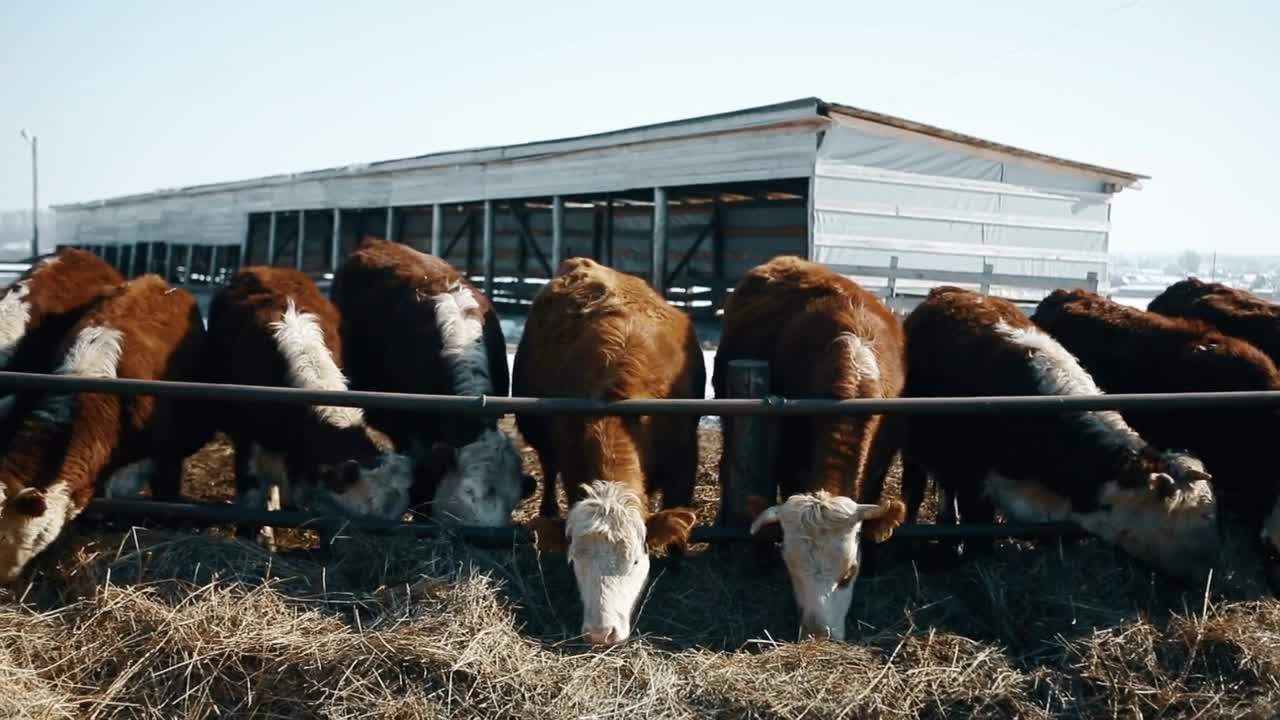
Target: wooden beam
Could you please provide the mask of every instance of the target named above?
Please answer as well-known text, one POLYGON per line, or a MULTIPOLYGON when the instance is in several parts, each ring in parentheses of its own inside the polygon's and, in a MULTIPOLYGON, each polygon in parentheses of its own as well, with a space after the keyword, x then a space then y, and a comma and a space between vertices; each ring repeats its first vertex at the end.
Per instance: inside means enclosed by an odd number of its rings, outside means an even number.
POLYGON ((553 274, 553 269, 538 245, 534 234, 528 221, 528 217, 526 212, 514 203, 510 205, 512 215, 516 222, 518 231, 521 237, 520 273, 522 279, 527 273, 527 253, 526 248, 531 249, 544 269, 548 278, 553 274))
POLYGON ((651 281, 654 288, 659 294, 666 297, 665 276, 668 224, 667 190, 658 186, 654 190, 653 227, 653 234, 651 246, 651 281))
POLYGON ((665 284, 670 286, 691 261, 696 252, 707 238, 711 235, 718 220, 718 215, 713 212, 709 221, 702 229, 694 242, 678 261, 677 265, 667 276, 665 284))
POLYGON ((715 220, 712 239, 713 269, 713 312, 722 307, 728 293, 728 282, 726 270, 725 234, 723 225, 724 207, 718 195, 714 199, 712 210, 715 220))
POLYGON ((216 283, 219 267, 219 257, 221 245, 212 245, 211 250, 207 284, 211 285, 216 283))
POLYGON ((186 263, 186 269, 183 282, 188 284, 192 284, 192 275, 194 260, 194 254, 195 246, 193 242, 187 246, 186 263))
POLYGON ((611 195, 606 198, 606 205, 603 258, 603 262, 613 268, 614 262, 614 200, 611 195))
POLYGON ((396 242, 395 223, 396 212, 394 207, 388 206, 386 209, 386 215, 384 227, 384 235, 385 239, 392 242, 396 242))
MULTIPOLYGON (((450 243, 444 250, 442 254, 436 253, 431 253, 442 258, 447 258, 453 251, 463 236, 469 232, 473 225, 474 211, 468 210, 463 222, 453 236, 450 243)), ((441 225, 443 229, 443 222, 441 225)))

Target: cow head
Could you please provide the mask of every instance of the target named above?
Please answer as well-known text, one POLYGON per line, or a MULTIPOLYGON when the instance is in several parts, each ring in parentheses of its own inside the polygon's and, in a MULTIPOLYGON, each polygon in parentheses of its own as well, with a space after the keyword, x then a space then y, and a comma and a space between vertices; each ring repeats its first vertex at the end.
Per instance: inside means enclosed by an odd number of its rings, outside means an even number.
POLYGON ((413 479, 413 462, 408 456, 395 452, 392 443, 383 433, 364 425, 350 427, 349 432, 356 434, 349 457, 335 464, 322 466, 318 470, 319 476, 305 488, 296 488, 300 492, 311 492, 311 497, 303 499, 299 504, 309 505, 351 516, 397 520, 408 510, 413 479))
POLYGON ((536 481, 522 472, 521 458, 510 437, 496 429, 486 429, 472 442, 457 448, 443 443, 435 443, 430 450, 432 473, 438 482, 432 505, 433 517, 447 523, 494 527, 509 525, 511 513, 520 502, 536 490, 536 481))
POLYGON ((1196 580, 1202 579, 1218 558, 1222 542, 1218 521, 1217 500, 1211 485, 1211 477, 1199 460, 1189 455, 1178 453, 1164 456, 1156 467, 1140 467, 1132 477, 1104 482, 1098 493, 1098 509, 1076 516, 1083 528, 1170 575, 1196 580))
POLYGON ((47 489, 25 488, 0 502, 0 584, 16 581, 29 561, 49 546, 59 535, 67 520, 71 501, 67 487, 63 484, 57 484, 47 489))
POLYGON ((583 608, 582 634, 594 645, 611 645, 623 642, 630 637, 632 616, 646 584, 650 566, 650 554, 660 554, 672 547, 683 547, 687 542, 697 518, 692 511, 682 508, 669 509, 650 515, 640 494, 621 483, 597 481, 584 488, 586 497, 573 505, 568 514, 564 531, 568 541, 568 557, 574 571, 583 608))
MULTIPOLYGON (((782 504, 765 508, 757 515, 751 527, 752 535, 771 523, 780 525, 782 532, 782 553, 801 615, 801 626, 804 637, 843 640, 845 635, 845 618, 851 603, 853 586, 859 572, 861 556, 860 535, 864 533, 874 542, 886 541, 905 518, 905 507, 897 500, 878 505, 860 504, 849 498, 820 492, 793 495, 782 504)), ((767 505, 761 498, 751 498, 757 509, 767 505)))

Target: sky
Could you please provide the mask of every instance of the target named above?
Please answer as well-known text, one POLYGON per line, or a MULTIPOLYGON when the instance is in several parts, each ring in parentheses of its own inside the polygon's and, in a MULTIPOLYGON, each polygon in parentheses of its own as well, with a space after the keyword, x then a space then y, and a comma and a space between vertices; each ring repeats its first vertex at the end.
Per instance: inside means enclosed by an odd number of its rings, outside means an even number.
POLYGON ((1279 254, 1280 143, 1274 131, 1280 122, 1280 3, 1228 0, 918 1, 725 1, 618 3, 569 0, 534 2, 325 2, 4 0, 0 5, 0 210, 30 207, 29 149, 17 132, 23 127, 40 137, 41 205, 479 146, 506 144, 624 128, 811 96, 896 115, 1038 151, 1150 175, 1141 191, 1123 191, 1113 205, 1112 250, 1192 249, 1279 254))

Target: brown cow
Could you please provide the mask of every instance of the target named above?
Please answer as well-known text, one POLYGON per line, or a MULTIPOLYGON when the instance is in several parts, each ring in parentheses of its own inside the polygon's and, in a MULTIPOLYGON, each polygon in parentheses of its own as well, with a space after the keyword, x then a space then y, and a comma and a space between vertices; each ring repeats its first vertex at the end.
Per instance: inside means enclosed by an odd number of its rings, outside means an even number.
MULTIPOLYGON (((860 533, 878 543, 890 537, 906 513, 900 501, 860 505, 854 498, 878 500, 889 463, 897 447, 899 421, 878 416, 787 418, 779 422, 774 477, 785 501, 777 506, 778 497, 754 499, 763 511, 751 526, 753 533, 770 523, 781 524, 783 551, 806 636, 842 640, 853 587, 861 565, 860 533)), ((750 270, 726 303, 713 380, 717 398, 726 396, 728 362, 737 359, 755 359, 769 362, 772 393, 790 398, 886 398, 899 396, 903 383, 902 328, 894 315, 875 297, 852 281, 818 264, 784 255, 750 270)), ((734 454, 733 417, 723 418, 726 459, 734 454)), ((722 516, 728 523, 738 519, 724 516, 730 486, 722 461, 722 516)))
MULTIPOLYGON (((394 452, 387 437, 369 427, 360 409, 347 407, 226 403, 220 407, 219 426, 233 441, 238 493, 243 504, 277 510, 282 504, 397 519, 408 509, 412 476, 410 459, 394 452)), ((240 270, 212 301, 209 313, 210 371, 215 382, 335 391, 348 390, 343 371, 338 311, 306 274, 289 268, 251 267, 240 270)))
MULTIPOLYGON (((539 542, 557 546, 566 539, 584 609, 583 632, 594 644, 617 644, 629 638, 632 614, 649 575, 649 554, 685 545, 697 517, 688 509, 697 475, 697 417, 663 415, 627 418, 529 415, 517 414, 518 428, 539 456, 544 480, 541 518, 535 524, 539 542), (561 477, 571 503, 566 522, 560 524, 556 479, 561 477), (661 491, 663 511, 651 513, 650 494, 661 491)), ((614 271, 585 258, 566 259, 555 278, 543 287, 533 302, 513 367, 513 391, 516 396, 589 398, 606 401, 648 398, 703 398, 705 391, 705 371, 700 347, 689 317, 669 305, 641 279, 614 271)))
POLYGON ((1248 292, 1218 283, 1206 283, 1193 277, 1172 285, 1149 303, 1149 311, 1171 317, 1181 317, 1206 322, 1222 333, 1249 341, 1269 356, 1272 362, 1280 366, 1280 304, 1269 302, 1248 292))
MULTIPOLYGON (((124 278, 104 260, 83 250, 68 248, 39 259, 14 283, 0 295, 0 370, 20 372, 51 372, 56 364, 56 351, 65 334, 94 302, 124 282, 124 278)), ((18 396, 11 395, 0 401, 0 418, 14 413, 18 396)), ((35 400, 34 396, 26 398, 15 414, 21 416, 35 400)))
MULTIPOLYGON (((201 404, 148 397, 124 397, 106 394, 44 396, 36 410, 24 419, 7 454, 0 461, 0 581, 14 580, 28 562, 57 538, 64 526, 82 511, 102 479, 127 466, 149 467, 132 478, 151 473, 153 498, 178 500, 183 458, 206 443, 212 431, 201 404)), ((61 348, 57 374, 154 380, 205 381, 204 329, 196 299, 184 290, 171 290, 159 276, 146 275, 121 286, 87 313, 69 332, 61 348)))
MULTIPOLYGON (((342 316, 343 353, 353 389, 423 394, 507 396, 509 385, 506 345, 498 318, 487 298, 447 262, 402 245, 368 237, 337 272, 331 294, 342 316)), ((433 516, 444 521, 486 526, 509 525, 512 509, 536 488, 535 480, 523 475, 521 459, 511 438, 499 430, 494 417, 370 410, 369 423, 389 434, 395 445, 413 456, 417 465, 412 501, 415 507, 429 502, 433 516)))
MULTIPOLYGON (((1157 451, 1115 411, 1088 412, 915 415, 911 419, 907 454, 935 476, 938 486, 953 497, 965 522, 992 522, 996 506, 1012 519, 1023 521, 1074 521, 1086 530, 1171 573, 1202 578, 1219 553, 1215 496, 1203 465, 1190 455, 1157 451)), ((911 397, 1077 395, 1090 396, 1101 394, 1092 377, 1071 354, 1008 301, 953 287, 935 288, 905 321, 908 367, 905 395, 911 397)), ((919 503, 924 479, 918 472, 904 476, 904 494, 913 513, 919 503)))
MULTIPOLYGON (((1124 306, 1087 291, 1056 291, 1042 301, 1032 319, 1075 355, 1105 391, 1120 393, 1172 393, 1206 391, 1280 391, 1280 371, 1263 352, 1246 340, 1224 335, 1198 319, 1175 318, 1124 306)), ((1273 410, 1264 408, 1207 408, 1182 410, 1129 411, 1124 416, 1149 440, 1164 447, 1188 448, 1202 458, 1214 474, 1214 486, 1224 505, 1258 528, 1265 552, 1280 557, 1280 476, 1272 468, 1271 443, 1280 431, 1280 420, 1273 410)))

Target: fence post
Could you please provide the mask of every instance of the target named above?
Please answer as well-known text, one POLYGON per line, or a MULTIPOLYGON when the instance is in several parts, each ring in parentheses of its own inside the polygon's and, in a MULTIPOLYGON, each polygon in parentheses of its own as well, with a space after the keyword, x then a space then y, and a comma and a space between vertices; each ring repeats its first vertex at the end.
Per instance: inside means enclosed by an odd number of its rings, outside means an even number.
POLYGON ((983 268, 984 281, 982 283, 980 287, 981 294, 989 294, 991 285, 990 278, 994 271, 994 266, 989 263, 984 263, 983 268))
MULTIPOLYGON (((774 439, 771 430, 776 420, 765 416, 721 417, 726 444, 732 450, 722 455, 720 474, 722 492, 719 525, 743 527, 750 525, 752 517, 747 500, 752 495, 762 496, 770 504, 776 501, 777 493, 773 476, 774 439)), ((727 388, 729 399, 755 399, 767 397, 770 387, 768 362, 756 360, 741 359, 729 361, 727 388)))
POLYGON ((890 258, 888 273, 888 298, 893 299, 896 295, 896 290, 897 270, 899 263, 899 257, 895 255, 890 258))

